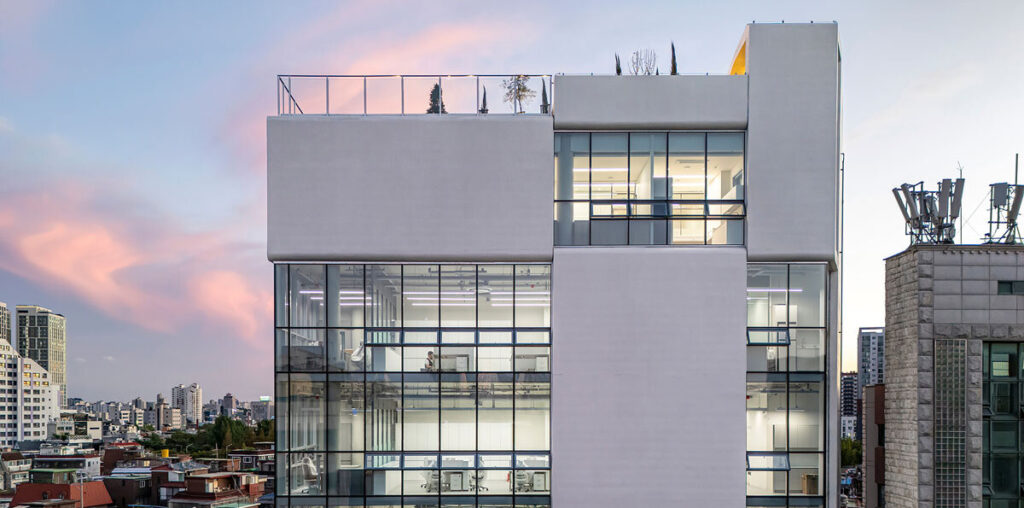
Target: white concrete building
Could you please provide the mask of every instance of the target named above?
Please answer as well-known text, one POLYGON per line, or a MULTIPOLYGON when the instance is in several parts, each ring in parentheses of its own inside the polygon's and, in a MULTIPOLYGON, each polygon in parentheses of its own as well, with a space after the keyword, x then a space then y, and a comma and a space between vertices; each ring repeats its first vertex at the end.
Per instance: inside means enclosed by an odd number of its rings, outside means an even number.
POLYGON ((187 386, 182 384, 172 387, 171 394, 171 403, 172 407, 181 409, 182 415, 188 423, 193 425, 202 421, 202 408, 203 402, 202 393, 202 389, 198 383, 193 383, 187 386))
POLYGON ((858 352, 859 394, 863 394, 863 388, 871 385, 884 384, 885 354, 885 328, 880 326, 875 328, 860 328, 858 334, 858 352))
POLYGON ((34 305, 17 305, 17 350, 24 358, 31 358, 50 373, 51 380, 59 389, 59 407, 65 408, 67 397, 66 360, 66 320, 64 316, 46 308, 34 305))
POLYGON ((268 257, 275 265, 277 503, 294 505, 540 507, 705 506, 838 506, 840 194, 840 59, 836 24, 749 24, 727 75, 687 76, 461 76, 279 77, 279 114, 268 119, 268 257))
POLYGON ((21 357, 9 342, 0 340, 0 446, 12 447, 22 440, 47 440, 47 423, 56 420, 59 416, 59 389, 55 384, 51 384, 49 373, 33 360, 21 357))

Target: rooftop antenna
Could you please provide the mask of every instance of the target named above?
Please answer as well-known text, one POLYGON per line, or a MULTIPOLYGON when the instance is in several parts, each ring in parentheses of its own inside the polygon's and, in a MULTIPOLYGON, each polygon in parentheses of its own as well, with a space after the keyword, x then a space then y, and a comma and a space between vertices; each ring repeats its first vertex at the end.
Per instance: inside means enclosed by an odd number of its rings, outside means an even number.
POLYGON ((1018 219, 1021 207, 1024 202, 1024 186, 1019 184, 1019 154, 1015 154, 1015 161, 1014 184, 1009 184, 1005 182, 990 184, 989 232, 985 236, 986 243, 1016 244, 1021 236, 1018 226, 1018 219))
POLYGON ((960 215, 964 186, 964 178, 944 179, 938 183, 938 191, 926 191, 923 182, 912 184, 903 184, 892 191, 905 221, 906 233, 910 238, 911 245, 924 244, 955 244, 956 231, 955 222, 960 215))

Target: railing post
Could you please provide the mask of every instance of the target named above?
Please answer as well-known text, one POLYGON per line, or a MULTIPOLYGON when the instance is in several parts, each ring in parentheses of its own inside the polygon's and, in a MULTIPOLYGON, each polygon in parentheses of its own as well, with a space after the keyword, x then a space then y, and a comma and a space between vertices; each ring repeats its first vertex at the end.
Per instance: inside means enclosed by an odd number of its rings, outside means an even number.
POLYGON ((295 100, 293 95, 291 91, 292 89, 291 77, 289 75, 288 82, 289 107, 290 114, 294 114, 294 108, 295 100))
POLYGON ((401 106, 401 115, 405 115, 404 108, 404 76, 399 76, 400 78, 400 84, 401 106))
POLYGON ((278 82, 275 83, 277 91, 277 115, 281 116, 281 95, 280 76, 278 76, 278 82))
POLYGON ((476 76, 476 105, 475 107, 476 109, 475 113, 479 113, 481 109, 480 100, 480 89, 479 76, 476 76))
POLYGON ((325 76, 325 114, 328 115, 330 114, 329 107, 329 76, 325 76))
POLYGON ((363 75, 363 99, 364 113, 363 111, 364 116, 367 115, 367 77, 363 75))

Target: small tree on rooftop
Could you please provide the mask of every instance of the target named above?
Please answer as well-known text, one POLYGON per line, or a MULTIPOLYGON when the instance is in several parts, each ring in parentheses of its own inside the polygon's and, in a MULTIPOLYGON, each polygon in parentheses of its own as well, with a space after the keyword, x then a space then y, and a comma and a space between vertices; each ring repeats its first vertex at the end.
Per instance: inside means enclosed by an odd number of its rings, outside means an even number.
POLYGON ((620 58, 618 54, 615 54, 615 71, 616 75, 622 75, 622 71, 620 58))
POLYGON ((542 79, 542 89, 540 111, 543 115, 549 113, 550 107, 546 89, 546 84, 542 79))
POLYGON ((672 41, 671 46, 671 58, 670 75, 678 75, 676 55, 674 44, 672 41))
POLYGON ((479 110, 479 113, 483 114, 487 114, 488 113, 487 102, 487 93, 486 86, 484 86, 483 89, 482 102, 481 106, 479 110))
POLYGON ((635 50, 631 56, 630 65, 630 71, 632 75, 651 75, 655 74, 657 68, 656 61, 656 55, 654 51, 649 49, 635 50))
POLYGON ((426 113, 440 114, 446 114, 447 112, 441 96, 440 84, 434 84, 432 89, 431 89, 429 101, 429 106, 426 113))
POLYGON ((529 77, 525 75, 516 75, 504 80, 502 84, 506 91, 504 101, 509 103, 513 106, 513 111, 518 113, 525 111, 524 104, 536 96, 536 92, 528 87, 528 81, 529 77))

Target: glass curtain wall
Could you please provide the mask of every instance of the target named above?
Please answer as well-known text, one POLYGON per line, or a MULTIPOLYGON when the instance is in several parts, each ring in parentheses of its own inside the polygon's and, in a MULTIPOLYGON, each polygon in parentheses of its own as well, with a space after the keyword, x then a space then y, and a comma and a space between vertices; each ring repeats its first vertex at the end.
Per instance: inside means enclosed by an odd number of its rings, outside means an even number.
POLYGON ((747 279, 747 386, 746 405, 747 433, 747 487, 748 505, 781 506, 823 506, 825 479, 824 461, 826 448, 826 359, 828 353, 825 340, 828 320, 827 273, 825 264, 749 264, 747 279))
POLYGON ((983 485, 984 506, 993 508, 1018 507, 1024 500, 1020 487, 1021 483, 1022 465, 1024 461, 1024 443, 1022 439, 1024 407, 1022 400, 1024 377, 1024 366, 1020 361, 1024 354, 1024 344, 1010 343, 986 342, 983 346, 983 485))
POLYGON ((744 189, 745 183, 744 132, 561 132, 555 134, 555 245, 742 245, 744 241, 744 189))
POLYGON ((550 507, 550 343, 551 265, 534 264, 276 264, 275 269, 275 349, 277 445, 277 505, 318 506, 471 507, 550 507))

